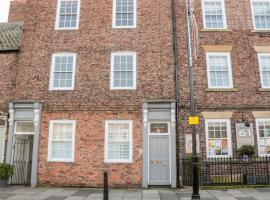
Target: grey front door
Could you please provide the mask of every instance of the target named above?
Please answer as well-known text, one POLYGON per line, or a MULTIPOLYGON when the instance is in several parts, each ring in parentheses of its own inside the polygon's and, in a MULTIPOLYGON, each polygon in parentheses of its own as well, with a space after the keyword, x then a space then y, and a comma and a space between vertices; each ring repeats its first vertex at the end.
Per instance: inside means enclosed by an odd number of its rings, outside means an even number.
POLYGON ((151 123, 150 125, 149 136, 149 185, 170 185, 170 155, 169 151, 170 145, 169 124, 170 123, 151 123), (156 130, 161 130, 161 133, 160 131, 156 130))

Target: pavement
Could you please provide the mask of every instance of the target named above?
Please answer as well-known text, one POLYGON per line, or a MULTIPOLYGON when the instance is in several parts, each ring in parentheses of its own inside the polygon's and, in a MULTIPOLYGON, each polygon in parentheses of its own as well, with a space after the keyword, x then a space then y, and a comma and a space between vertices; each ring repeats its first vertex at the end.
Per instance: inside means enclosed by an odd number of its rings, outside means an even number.
MULTIPOLYGON (((27 187, 11 186, 7 188, 0 189, 0 200, 102 200, 103 198, 102 189, 66 188, 55 188, 41 187, 35 188, 27 187)), ((191 188, 185 188, 183 189, 151 189, 147 190, 135 189, 110 189, 109 200, 191 200, 191 188)), ((200 192, 202 200, 270 200, 270 188, 264 188, 252 189, 247 189, 219 190, 201 190, 200 192)))

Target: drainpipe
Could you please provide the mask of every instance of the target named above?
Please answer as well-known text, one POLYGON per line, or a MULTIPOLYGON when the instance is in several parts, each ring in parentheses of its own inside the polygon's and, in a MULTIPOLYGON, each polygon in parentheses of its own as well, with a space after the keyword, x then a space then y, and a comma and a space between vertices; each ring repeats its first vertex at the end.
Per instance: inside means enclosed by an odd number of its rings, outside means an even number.
POLYGON ((179 142, 177 138, 178 138, 179 134, 179 100, 180 102, 179 93, 179 76, 178 53, 178 43, 177 38, 176 11, 176 0, 172 0, 172 24, 173 32, 172 36, 173 42, 173 53, 175 69, 175 104, 176 102, 175 109, 175 121, 176 121, 175 125, 176 131, 175 129, 176 137, 176 155, 177 180, 177 185, 179 182, 179 160, 178 156, 179 154, 179 150, 178 146, 179 142))

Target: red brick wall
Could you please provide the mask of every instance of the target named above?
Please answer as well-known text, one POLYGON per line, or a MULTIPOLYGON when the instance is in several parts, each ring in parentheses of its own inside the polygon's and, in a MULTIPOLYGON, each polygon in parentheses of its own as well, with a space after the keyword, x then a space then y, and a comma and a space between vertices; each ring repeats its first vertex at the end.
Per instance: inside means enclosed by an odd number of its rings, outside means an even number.
POLYGON ((25 12, 25 8, 26 0, 14 0, 10 2, 10 8, 8 22, 13 22, 24 21, 25 12))
POLYGON ((121 187, 140 186, 142 177, 142 168, 140 149, 142 148, 141 117, 141 112, 109 112, 111 111, 103 112, 78 112, 43 112, 41 123, 41 130, 39 156, 38 177, 39 185, 72 186, 103 187, 103 171, 108 169, 109 177, 109 184, 114 187, 121 186, 121 187), (104 146, 105 120, 133 120, 133 162, 130 164, 104 164, 104 146), (47 162, 49 123, 50 120, 58 120, 65 119, 76 120, 75 153, 75 163, 47 162))
POLYGON ((65 31, 55 31, 56 1, 47 1, 29 0, 26 7, 27 12, 24 28, 22 45, 18 71, 16 94, 16 99, 24 99, 43 100, 45 110, 68 110, 85 109, 83 110, 96 109, 100 110, 109 109, 141 109, 142 99, 170 99, 174 98, 174 66, 172 56, 171 6, 170 1, 161 1, 151 0, 146 2, 138 0, 137 28, 133 29, 112 29, 112 0, 100 0, 98 4, 88 0, 81 1, 80 23, 79 30, 65 31), (115 51, 137 51, 137 90, 133 91, 113 91, 109 89, 110 73, 110 54, 115 51), (49 91, 49 80, 51 64, 51 55, 57 52, 77 52, 77 60, 75 87, 74 91, 58 92, 60 91, 49 91))
POLYGON ((1 53, 0 51, 0 61, 1 59, 0 66, 1 71, 0 76, 0 111, 2 111, 7 112, 8 108, 8 103, 12 100, 14 96, 15 81, 17 62, 17 53, 1 53))

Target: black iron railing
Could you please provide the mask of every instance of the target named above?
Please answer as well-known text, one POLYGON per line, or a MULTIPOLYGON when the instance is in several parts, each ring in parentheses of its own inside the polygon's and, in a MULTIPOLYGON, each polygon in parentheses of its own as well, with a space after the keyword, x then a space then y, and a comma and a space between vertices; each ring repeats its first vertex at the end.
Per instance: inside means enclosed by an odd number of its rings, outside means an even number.
MULTIPOLYGON (((270 157, 254 157, 250 158, 219 158, 201 159, 199 167, 200 173, 200 185, 234 185, 251 184, 253 185, 258 184, 262 185, 266 184, 270 184, 270 157)), ((180 174, 182 178, 183 185, 188 186, 192 186, 192 163, 190 159, 186 158, 181 160, 180 174)))

